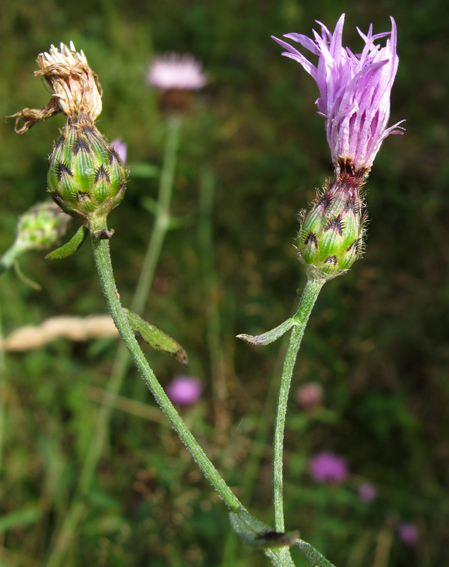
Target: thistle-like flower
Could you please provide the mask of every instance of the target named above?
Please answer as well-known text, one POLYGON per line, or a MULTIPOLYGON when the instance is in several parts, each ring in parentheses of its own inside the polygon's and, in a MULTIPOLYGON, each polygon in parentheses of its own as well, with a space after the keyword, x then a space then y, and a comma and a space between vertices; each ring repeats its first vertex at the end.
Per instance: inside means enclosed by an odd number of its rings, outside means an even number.
POLYGON ((391 31, 374 35, 371 24, 367 36, 357 29, 365 44, 362 53, 358 55, 353 54, 350 49, 342 47, 342 37, 344 18, 342 13, 333 34, 321 23, 321 37, 317 32, 313 31, 315 41, 302 34, 291 33, 284 36, 295 41, 320 58, 316 67, 296 49, 284 41, 273 37, 282 46, 288 50, 282 54, 298 61, 309 74, 316 80, 321 96, 316 102, 319 114, 325 116, 327 138, 332 154, 332 160, 338 172, 343 168, 351 170, 356 174, 364 176, 368 173, 383 140, 390 134, 402 133, 398 123, 387 128, 390 114, 390 96, 399 61, 396 51, 397 35, 395 20, 391 17, 392 27, 391 31), (388 36, 385 48, 375 43, 378 39, 388 36))
POLYGON ((202 64, 190 54, 179 55, 174 53, 168 53, 164 55, 155 57, 150 65, 147 77, 147 85, 156 87, 159 91, 159 100, 160 108, 169 112, 182 113, 187 113, 190 109, 190 98, 189 91, 193 90, 197 90, 205 86, 207 82, 207 78, 202 69, 202 64))
POLYGON ((150 86, 154 86, 163 91, 171 89, 188 90, 196 90, 205 86, 207 82, 206 77, 202 70, 202 64, 198 61, 190 54, 179 55, 174 53, 168 53, 164 55, 154 57, 149 69, 147 77, 147 82, 150 86))
POLYGON ((299 51, 284 41, 273 37, 282 46, 288 50, 282 54, 299 62, 316 81, 320 92, 320 97, 317 101, 318 113, 326 118, 326 132, 335 170, 335 177, 318 196, 309 213, 303 212, 301 216, 301 226, 296 242, 300 257, 309 276, 330 279, 346 271, 363 252, 366 218, 362 211, 363 203, 362 188, 383 140, 390 134, 402 133, 399 123, 387 128, 390 112, 390 94, 398 66, 396 23, 391 17, 392 31, 373 35, 372 24, 367 35, 358 30, 365 44, 362 54, 356 55, 342 45, 344 14, 339 19, 333 34, 321 23, 321 36, 314 30, 314 40, 300 34, 292 33, 284 36, 300 44, 319 58, 316 67, 299 51), (389 36, 384 47, 376 44, 377 39, 389 36))
POLYGON ((41 110, 26 109, 16 114, 16 132, 24 133, 38 122, 43 121, 57 113, 64 113, 67 118, 65 127, 49 158, 48 189, 54 201, 69 215, 81 218, 92 233, 99 238, 109 238, 113 232, 107 230, 106 217, 111 210, 118 205, 123 197, 126 184, 127 171, 118 153, 96 128, 95 121, 102 109, 101 97, 102 91, 96 75, 91 69, 83 52, 77 52, 72 42, 69 48, 62 43, 59 50, 52 45, 48 53, 41 53, 36 60, 40 68, 34 75, 44 77, 52 91, 51 99, 45 108, 41 110), (23 126, 18 128, 22 120, 23 126))

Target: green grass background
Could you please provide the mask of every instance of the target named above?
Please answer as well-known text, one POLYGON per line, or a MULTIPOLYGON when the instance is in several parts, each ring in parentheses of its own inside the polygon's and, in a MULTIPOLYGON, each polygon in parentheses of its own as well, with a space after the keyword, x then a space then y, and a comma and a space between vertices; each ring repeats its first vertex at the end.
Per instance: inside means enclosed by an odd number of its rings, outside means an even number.
MULTIPOLYGON (((260 333, 277 325, 292 313, 304 278, 292 244, 298 228, 297 212, 309 203, 330 172, 323 120, 316 112, 317 86, 298 64, 280 56, 281 50, 269 37, 295 31, 309 35, 317 19, 332 29, 342 11, 346 11, 345 41, 356 53, 363 47, 356 26, 365 32, 372 21, 376 33, 390 29, 389 14, 397 19, 400 65, 392 96, 392 123, 405 118, 406 135, 389 137, 382 146, 367 184, 367 203, 370 220, 366 255, 347 274, 326 285, 313 312, 295 371, 286 434, 286 521, 339 567, 446 567, 449 532, 449 400, 448 285, 449 237, 448 3, 442 0, 394 1, 204 0, 2 1, 0 8, 0 115, 45 106, 49 93, 34 75, 36 55, 55 43, 72 41, 83 51, 102 82, 104 109, 97 126, 111 139, 119 137, 128 145, 128 161, 161 165, 166 121, 158 110, 156 93, 144 84, 151 56, 167 51, 190 52, 203 61, 210 84, 195 96, 192 113, 183 126, 172 212, 187 220, 184 227, 168 234, 144 316, 178 340, 188 352, 191 372, 205 383, 202 403, 181 413, 239 498, 260 518, 271 524, 271 436, 283 345, 279 343, 258 349, 237 341, 236 333, 260 333), (212 280, 202 271, 198 232, 199 183, 203 170, 211 170, 216 180, 213 222, 212 280), (352 476, 342 487, 317 485, 307 474, 307 459, 320 450, 331 450, 347 458, 352 476), (320 382, 325 390, 324 410, 310 417, 300 412, 293 395, 300 383, 311 380, 320 382), (405 521, 417 524, 421 541, 412 548, 397 539, 397 524, 405 521), (379 497, 369 506, 358 501, 355 491, 362 480, 374 483, 379 497), (218 314, 217 326, 207 326, 212 309, 218 314)), ((89 513, 74 535, 65 566, 256 566, 269 563, 259 551, 244 547, 231 535, 226 511, 168 426, 116 409, 89 499, 89 513)), ((89 387, 106 387, 116 349, 116 341, 73 343, 61 339, 40 350, 6 355, 2 364, 4 414, 0 480, 0 566, 45 566, 69 505, 100 406, 89 399, 89 387)), ((0 303, 3 334, 58 314, 81 315, 107 312, 87 244, 74 257, 60 262, 45 261, 42 254, 30 253, 21 262, 22 271, 43 285, 40 293, 29 288, 12 272, 1 277, 0 303)), ((46 159, 63 121, 60 116, 34 128, 24 136, 15 135, 12 121, 0 122, 0 252, 12 245, 17 216, 46 195, 46 159)), ((110 216, 112 256, 123 304, 130 303, 154 217, 144 207, 146 197, 157 198, 158 179, 130 179, 125 200, 110 216)), ((183 371, 170 356, 145 351, 162 385, 183 371)), ((129 371, 121 396, 155 405, 137 373, 129 371)), ((306 562, 295 552, 297 566, 306 562)))

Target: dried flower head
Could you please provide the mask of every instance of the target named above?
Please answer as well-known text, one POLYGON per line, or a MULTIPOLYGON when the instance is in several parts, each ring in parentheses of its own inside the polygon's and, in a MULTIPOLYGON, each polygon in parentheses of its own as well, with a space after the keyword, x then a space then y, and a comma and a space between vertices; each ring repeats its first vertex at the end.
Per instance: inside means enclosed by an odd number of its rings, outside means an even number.
POLYGON ((316 481, 324 483, 333 483, 337 484, 343 482, 348 477, 348 469, 346 460, 342 457, 329 452, 323 451, 312 458, 309 465, 309 471, 311 475, 316 481))
POLYGON ((402 121, 387 128, 390 114, 390 96, 399 61, 396 51, 397 35, 395 20, 391 17, 392 31, 373 35, 372 24, 366 36, 357 28, 365 44, 361 54, 353 54, 350 49, 342 46, 342 37, 344 18, 342 13, 333 34, 321 22, 321 36, 314 30, 314 41, 305 35, 293 33, 284 36, 300 44, 320 59, 316 67, 299 51, 284 41, 273 37, 282 46, 288 50, 282 54, 297 61, 316 80, 321 96, 316 102, 319 114, 325 116, 327 138, 332 154, 332 160, 338 173, 342 167, 356 174, 367 174, 383 141, 390 134, 402 133, 398 126, 402 121), (390 35, 384 48, 376 44, 377 40, 390 35))
POLYGON ((102 111, 102 104, 101 100, 102 92, 101 86, 96 75, 89 66, 83 51, 77 52, 71 41, 69 47, 61 43, 59 50, 51 45, 49 52, 40 53, 36 61, 40 69, 35 72, 35 76, 42 76, 49 85, 53 93, 50 100, 45 108, 40 110, 26 108, 22 111, 13 115, 16 119, 16 131, 23 134, 38 122, 43 121, 58 113, 62 112, 70 119, 76 121, 84 118, 92 124, 102 111), (21 119, 24 123, 22 127, 18 128, 21 119))
POLYGON ((154 57, 149 69, 147 77, 147 82, 150 86, 154 86, 163 91, 172 89, 181 90, 196 90, 204 87, 207 82, 206 77, 202 70, 202 64, 198 61, 190 54, 179 55, 171 52, 161 56, 154 57))

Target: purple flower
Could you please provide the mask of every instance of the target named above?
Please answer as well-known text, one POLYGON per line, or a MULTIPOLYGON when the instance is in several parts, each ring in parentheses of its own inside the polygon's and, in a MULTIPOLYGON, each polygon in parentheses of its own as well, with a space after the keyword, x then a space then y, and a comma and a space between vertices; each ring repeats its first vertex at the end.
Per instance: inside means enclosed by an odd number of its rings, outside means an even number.
POLYGON ((111 142, 111 145, 119 155, 121 159, 124 163, 126 163, 127 153, 127 144, 123 143, 122 144, 121 138, 117 138, 111 142))
POLYGON ((179 55, 174 53, 168 53, 164 55, 154 57, 149 69, 147 77, 147 82, 150 86, 154 86, 163 91, 172 89, 187 90, 195 90, 204 87, 207 82, 206 77, 202 70, 202 64, 198 61, 190 54, 179 55))
POLYGON ((374 35, 371 24, 367 36, 357 29, 365 44, 361 54, 355 55, 349 49, 342 46, 342 37, 344 18, 342 13, 333 34, 321 22, 321 36, 314 30, 314 40, 295 32, 284 36, 300 44, 319 58, 317 68, 296 49, 284 41, 273 37, 281 46, 288 50, 282 54, 297 61, 316 81, 321 95, 316 102, 319 114, 325 116, 327 138, 332 154, 332 160, 338 172, 345 163, 356 173, 369 171, 383 140, 390 134, 403 133, 397 127, 401 122, 387 128, 390 112, 390 96, 399 61, 396 51, 397 33, 395 21, 391 17, 392 31, 374 35), (386 46, 382 47, 374 42, 386 36, 391 36, 386 41, 386 46))
POLYGON ((316 481, 324 483, 341 483, 348 477, 348 469, 346 460, 342 457, 329 452, 324 451, 314 456, 309 463, 309 471, 311 475, 316 481))
POLYGON ((413 545, 418 542, 419 538, 418 530, 414 524, 405 523, 398 526, 398 535, 400 540, 407 545, 413 545))
POLYGON ((199 401, 202 391, 202 386, 200 380, 196 378, 188 376, 176 376, 167 387, 167 395, 173 403, 181 405, 192 405, 199 401))
POLYGON ((361 501, 367 503, 371 503, 376 499, 377 493, 376 489, 373 484, 369 483, 362 483, 358 488, 358 496, 361 501))

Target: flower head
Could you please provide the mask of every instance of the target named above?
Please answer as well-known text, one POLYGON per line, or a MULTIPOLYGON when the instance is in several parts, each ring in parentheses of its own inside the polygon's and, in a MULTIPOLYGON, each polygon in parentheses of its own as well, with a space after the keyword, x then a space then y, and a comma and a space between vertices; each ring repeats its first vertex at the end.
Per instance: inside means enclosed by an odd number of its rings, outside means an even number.
POLYGON ((321 36, 314 30, 314 41, 305 35, 293 33, 284 36, 300 44, 320 59, 316 67, 299 51, 284 41, 273 37, 282 46, 288 50, 282 54, 299 62, 316 81, 320 92, 320 97, 316 102, 319 114, 325 116, 327 138, 332 154, 332 160, 338 172, 342 169, 350 169, 352 173, 364 174, 369 171, 382 142, 389 134, 402 133, 397 124, 387 128, 390 112, 390 96, 399 61, 396 51, 397 34, 395 21, 391 17, 392 31, 373 35, 372 24, 367 35, 357 29, 365 43, 362 53, 357 55, 352 53, 350 49, 342 46, 342 37, 344 18, 342 13, 333 34, 321 22, 321 36), (385 47, 375 44, 377 40, 389 35, 385 47))
POLYGON ((376 499, 377 493, 376 489, 374 485, 368 482, 359 485, 357 493, 359 498, 362 502, 369 503, 373 502, 376 499))
POLYGON ((417 543, 419 539, 419 534, 415 524, 405 523, 398 526, 398 535, 400 540, 407 545, 413 545, 417 543))
POLYGON ((199 401, 202 391, 202 387, 200 379, 188 376, 178 376, 167 386, 167 394, 172 402, 181 405, 192 405, 199 401))
POLYGON ((348 468, 346 460, 342 457, 329 452, 324 451, 324 452, 319 453, 312 458, 309 464, 309 471, 311 475, 316 481, 324 483, 335 483, 335 484, 343 482, 348 477, 348 468))
POLYGON ((154 57, 149 69, 147 77, 147 83, 151 86, 155 86, 164 92, 171 89, 182 90, 196 90, 204 87, 207 82, 206 77, 202 70, 202 64, 198 61, 190 54, 179 55, 174 53, 168 53, 164 55, 154 57))

